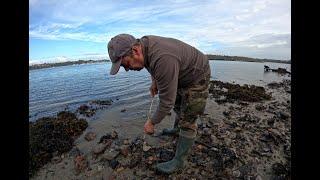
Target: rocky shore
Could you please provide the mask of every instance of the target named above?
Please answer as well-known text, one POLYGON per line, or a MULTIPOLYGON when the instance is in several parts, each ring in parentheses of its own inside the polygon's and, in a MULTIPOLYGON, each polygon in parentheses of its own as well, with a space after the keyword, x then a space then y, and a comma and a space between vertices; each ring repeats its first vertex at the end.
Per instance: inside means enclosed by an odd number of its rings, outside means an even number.
MULTIPOLYGON (((155 164, 170 160, 174 155, 177 141, 177 137, 161 135, 162 125, 158 126, 155 134, 151 136, 140 133, 129 135, 125 128, 132 128, 129 123, 125 126, 115 126, 118 122, 106 125, 105 129, 100 125, 88 124, 77 118, 95 116, 98 109, 112 105, 112 100, 96 101, 80 106, 76 112, 64 112, 59 114, 51 122, 47 117, 30 124, 31 153, 30 155, 33 160, 31 179, 258 179, 291 179, 290 173, 291 165, 291 80, 285 80, 281 82, 274 82, 262 87, 251 85, 241 85, 217 81, 211 81, 210 90, 210 96, 207 103, 205 114, 198 119, 198 135, 188 159, 188 163, 185 169, 170 175, 160 174, 153 169, 155 164), (72 120, 81 124, 81 126, 67 126, 75 131, 67 131, 65 126, 53 126, 61 129, 54 128, 54 137, 48 136, 53 131, 47 131, 53 122, 67 124, 72 120), (60 137, 69 138, 64 145, 59 141, 53 141, 60 137), (41 133, 48 134, 39 139, 41 133), (45 158, 39 156, 40 151, 45 158), (99 132, 99 128, 104 129, 99 132)), ((171 126, 173 122, 167 120, 161 123, 171 126)), ((141 130, 145 120, 141 116, 141 130)), ((124 109, 120 113, 127 113, 124 109)), ((172 112, 169 116, 175 116, 172 112)))

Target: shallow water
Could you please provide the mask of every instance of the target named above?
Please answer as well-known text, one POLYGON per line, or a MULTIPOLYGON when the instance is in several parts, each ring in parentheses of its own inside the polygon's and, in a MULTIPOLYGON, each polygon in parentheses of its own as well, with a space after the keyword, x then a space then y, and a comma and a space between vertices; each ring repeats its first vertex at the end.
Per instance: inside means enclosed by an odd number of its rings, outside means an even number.
MULTIPOLYGON (((81 105, 93 100, 104 100, 111 99, 115 102, 108 108, 114 110, 127 109, 124 118, 134 118, 139 116, 145 116, 149 108, 151 99, 149 94, 150 76, 148 72, 144 69, 138 72, 134 71, 125 72, 122 67, 116 76, 109 75, 109 70, 112 64, 108 62, 106 63, 99 63, 75 65, 33 70, 29 72, 29 121, 33 121, 41 117, 48 116, 53 116, 58 112, 65 109, 73 111, 81 105)), ((233 82, 239 84, 252 84, 264 86, 268 83, 275 81, 279 82, 284 78, 291 78, 287 76, 282 76, 273 72, 264 72, 264 65, 268 65, 271 68, 285 68, 291 72, 291 64, 269 63, 241 62, 233 61, 210 61, 211 69, 211 79, 227 82, 233 82)), ((154 107, 156 107, 157 99, 154 103, 154 107)))

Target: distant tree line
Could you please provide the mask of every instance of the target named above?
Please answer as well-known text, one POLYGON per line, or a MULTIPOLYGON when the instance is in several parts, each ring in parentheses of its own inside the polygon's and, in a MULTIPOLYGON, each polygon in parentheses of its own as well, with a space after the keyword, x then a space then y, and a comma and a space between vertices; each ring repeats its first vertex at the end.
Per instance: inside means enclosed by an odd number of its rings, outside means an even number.
POLYGON ((52 67, 65 66, 77 64, 95 63, 103 62, 107 62, 111 60, 79 60, 77 61, 60 62, 56 63, 49 63, 37 64, 29 66, 29 70, 39 69, 52 67))
MULTIPOLYGON (((207 54, 208 59, 211 60, 217 60, 234 61, 238 61, 257 62, 264 62, 283 63, 290 64, 291 62, 291 60, 287 61, 281 60, 267 59, 249 58, 251 57, 234 56, 216 55, 207 54)), ((106 59, 102 60, 86 60, 70 61, 66 62, 50 63, 37 64, 31 65, 29 66, 29 70, 39 69, 52 67, 65 66, 77 64, 94 63, 104 62, 108 62, 111 60, 107 60, 106 59)))
POLYGON ((265 59, 254 58, 239 56, 233 56, 219 55, 215 55, 207 54, 208 59, 211 60, 217 60, 234 61, 238 61, 255 62, 268 62, 279 63, 283 63, 290 64, 291 62, 291 60, 286 61, 284 60, 265 59))

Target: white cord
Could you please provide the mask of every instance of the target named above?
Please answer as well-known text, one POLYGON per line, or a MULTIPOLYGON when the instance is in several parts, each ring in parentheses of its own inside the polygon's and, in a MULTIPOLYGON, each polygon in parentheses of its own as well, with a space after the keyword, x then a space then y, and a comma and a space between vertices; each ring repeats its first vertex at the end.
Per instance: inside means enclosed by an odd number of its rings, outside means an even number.
POLYGON ((151 111, 154 99, 154 96, 151 101, 151 105, 150 106, 148 115, 148 119, 150 119, 151 111))

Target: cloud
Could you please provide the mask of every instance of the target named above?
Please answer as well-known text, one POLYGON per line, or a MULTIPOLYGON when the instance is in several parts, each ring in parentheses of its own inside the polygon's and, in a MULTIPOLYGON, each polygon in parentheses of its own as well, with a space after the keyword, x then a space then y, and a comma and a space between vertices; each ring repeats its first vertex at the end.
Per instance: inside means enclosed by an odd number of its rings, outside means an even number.
MULTIPOLYGON (((223 47, 215 46, 218 44, 227 47, 232 47, 236 52, 241 51, 256 49, 260 51, 265 51, 265 55, 272 54, 273 47, 278 47, 277 52, 283 48, 283 52, 288 53, 284 57, 290 57, 287 48, 290 48, 291 38, 291 5, 289 0, 205 0, 200 3, 196 1, 180 0, 170 1, 166 0, 144 1, 139 1, 135 2, 122 0, 116 1, 93 0, 89 1, 83 1, 71 0, 67 1, 57 0, 40 1, 34 0, 29 0, 30 16, 29 34, 31 38, 37 38, 49 40, 76 40, 103 43, 105 43, 114 36, 120 33, 128 33, 138 37, 149 34, 178 38, 194 46, 207 53, 216 51, 223 47)), ((242 52, 249 55, 251 52, 242 52)))

